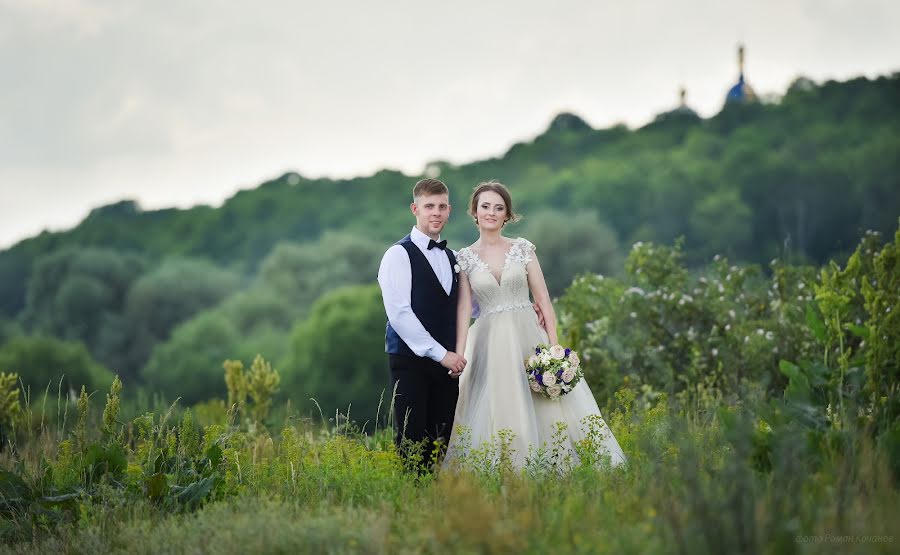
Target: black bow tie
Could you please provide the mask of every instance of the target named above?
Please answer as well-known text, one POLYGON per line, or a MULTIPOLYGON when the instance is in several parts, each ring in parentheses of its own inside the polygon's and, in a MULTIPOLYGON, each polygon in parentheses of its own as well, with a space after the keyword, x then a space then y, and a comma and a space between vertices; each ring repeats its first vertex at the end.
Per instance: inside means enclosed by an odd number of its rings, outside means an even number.
POLYGON ((443 240, 438 242, 433 240, 434 239, 430 239, 429 242, 427 249, 430 250, 435 247, 445 251, 446 248, 447 240, 443 240))

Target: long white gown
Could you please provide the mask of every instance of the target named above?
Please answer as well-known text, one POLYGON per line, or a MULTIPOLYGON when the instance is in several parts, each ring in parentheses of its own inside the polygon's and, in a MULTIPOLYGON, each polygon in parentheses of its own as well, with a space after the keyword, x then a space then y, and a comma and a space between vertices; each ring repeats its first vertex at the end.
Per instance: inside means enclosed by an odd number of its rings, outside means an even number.
POLYGON ((532 457, 542 448, 549 450, 553 447, 556 422, 564 422, 567 427, 562 448, 571 454, 574 465, 579 461, 573 443, 584 439, 588 432, 586 417, 594 415, 594 422, 602 424, 600 449, 605 451, 612 466, 624 463, 626 459, 617 441, 602 419, 599 408, 584 378, 571 392, 554 401, 531 392, 524 370, 525 361, 537 344, 549 344, 547 332, 540 326, 529 296, 526 265, 531 261, 534 245, 522 237, 512 242, 498 283, 485 262, 469 247, 460 250, 457 257, 461 270, 466 272, 481 313, 469 330, 464 355, 468 363, 459 381, 459 393, 453 429, 443 466, 450 467, 466 458, 472 451, 488 444, 497 444, 500 430, 508 430, 513 434, 510 453, 512 466, 517 469, 525 467, 527 458, 532 457))

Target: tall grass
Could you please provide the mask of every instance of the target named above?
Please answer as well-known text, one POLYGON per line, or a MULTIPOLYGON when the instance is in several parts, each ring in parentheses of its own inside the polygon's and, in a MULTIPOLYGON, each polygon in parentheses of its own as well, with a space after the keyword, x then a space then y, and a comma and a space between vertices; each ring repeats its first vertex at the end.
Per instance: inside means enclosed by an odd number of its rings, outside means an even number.
POLYGON ((287 425, 240 422, 236 410, 201 430, 194 423, 192 412, 173 405, 160 414, 146 413, 103 433, 101 409, 89 406, 83 417, 68 398, 24 405, 33 425, 0 455, 4 551, 20 553, 61 552, 159 553, 166 552, 260 552, 387 553, 402 552, 743 553, 892 552, 892 524, 900 520, 900 499, 889 464, 889 454, 860 430, 849 430, 825 442, 811 441, 808 430, 789 419, 763 425, 768 405, 710 410, 687 407, 662 396, 645 403, 624 389, 606 419, 630 458, 627 466, 611 469, 585 463, 563 474, 556 471, 517 473, 484 459, 458 471, 423 475, 405 465, 392 445, 390 429, 364 434, 346 419, 316 424, 288 420, 287 425), (58 424, 62 421, 73 431, 83 424, 87 434, 81 447, 58 424), (48 418, 48 405, 57 410, 56 418, 48 418))

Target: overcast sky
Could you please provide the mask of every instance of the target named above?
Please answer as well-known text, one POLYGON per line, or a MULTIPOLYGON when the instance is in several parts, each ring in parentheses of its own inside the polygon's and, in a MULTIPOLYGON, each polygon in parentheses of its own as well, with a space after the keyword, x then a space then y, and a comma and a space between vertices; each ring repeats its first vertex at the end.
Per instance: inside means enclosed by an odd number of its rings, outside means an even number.
POLYGON ((343 177, 369 174, 384 167, 419 173, 426 162, 439 159, 459 163, 502 154, 510 145, 542 133, 556 112, 573 111, 597 128, 623 122, 635 128, 675 105, 680 85, 688 89, 688 103, 703 116, 715 115, 737 74, 736 45, 743 41, 747 50, 746 77, 758 93, 781 93, 798 74, 819 80, 891 74, 900 68, 900 2, 893 0, 773 0, 491 1, 333 1, 0 0, 0 248, 45 229, 73 227, 94 207, 130 197, 146 208, 220 203, 236 191, 291 170, 307 176, 343 177))

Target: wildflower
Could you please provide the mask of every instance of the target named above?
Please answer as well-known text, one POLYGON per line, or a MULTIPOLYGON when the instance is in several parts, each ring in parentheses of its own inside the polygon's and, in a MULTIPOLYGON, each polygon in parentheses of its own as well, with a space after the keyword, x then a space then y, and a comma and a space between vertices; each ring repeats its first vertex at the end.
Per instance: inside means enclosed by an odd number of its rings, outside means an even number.
POLYGON ((625 291, 626 294, 638 294, 642 296, 646 296, 644 290, 638 287, 632 287, 625 291))
POLYGON ((728 311, 729 315, 732 319, 736 318, 736 314, 734 310, 732 309, 728 311))
POLYGON ((730 331, 731 327, 731 325, 729 324, 727 324, 724 329, 726 330, 724 331, 730 331))
POLYGON ((805 288, 805 283, 801 282, 800 284, 799 282, 798 289, 800 289, 801 290, 805 288))
POLYGON ((724 288, 722 284, 720 283, 718 283, 718 290, 721 294, 722 293, 724 292, 724 288))
POLYGON ((759 328, 756 331, 756 333, 759 335, 764 335, 765 333, 765 331, 763 329, 759 328))
POLYGON ((718 349, 714 348, 711 351, 712 356, 715 357, 718 355, 718 349))
POLYGON ((773 332, 771 331, 767 331, 765 334, 766 339, 769 340, 773 340, 774 336, 773 332))
POLYGON ((636 312, 631 312, 630 315, 631 318, 633 319, 637 317, 637 316, 636 312))

